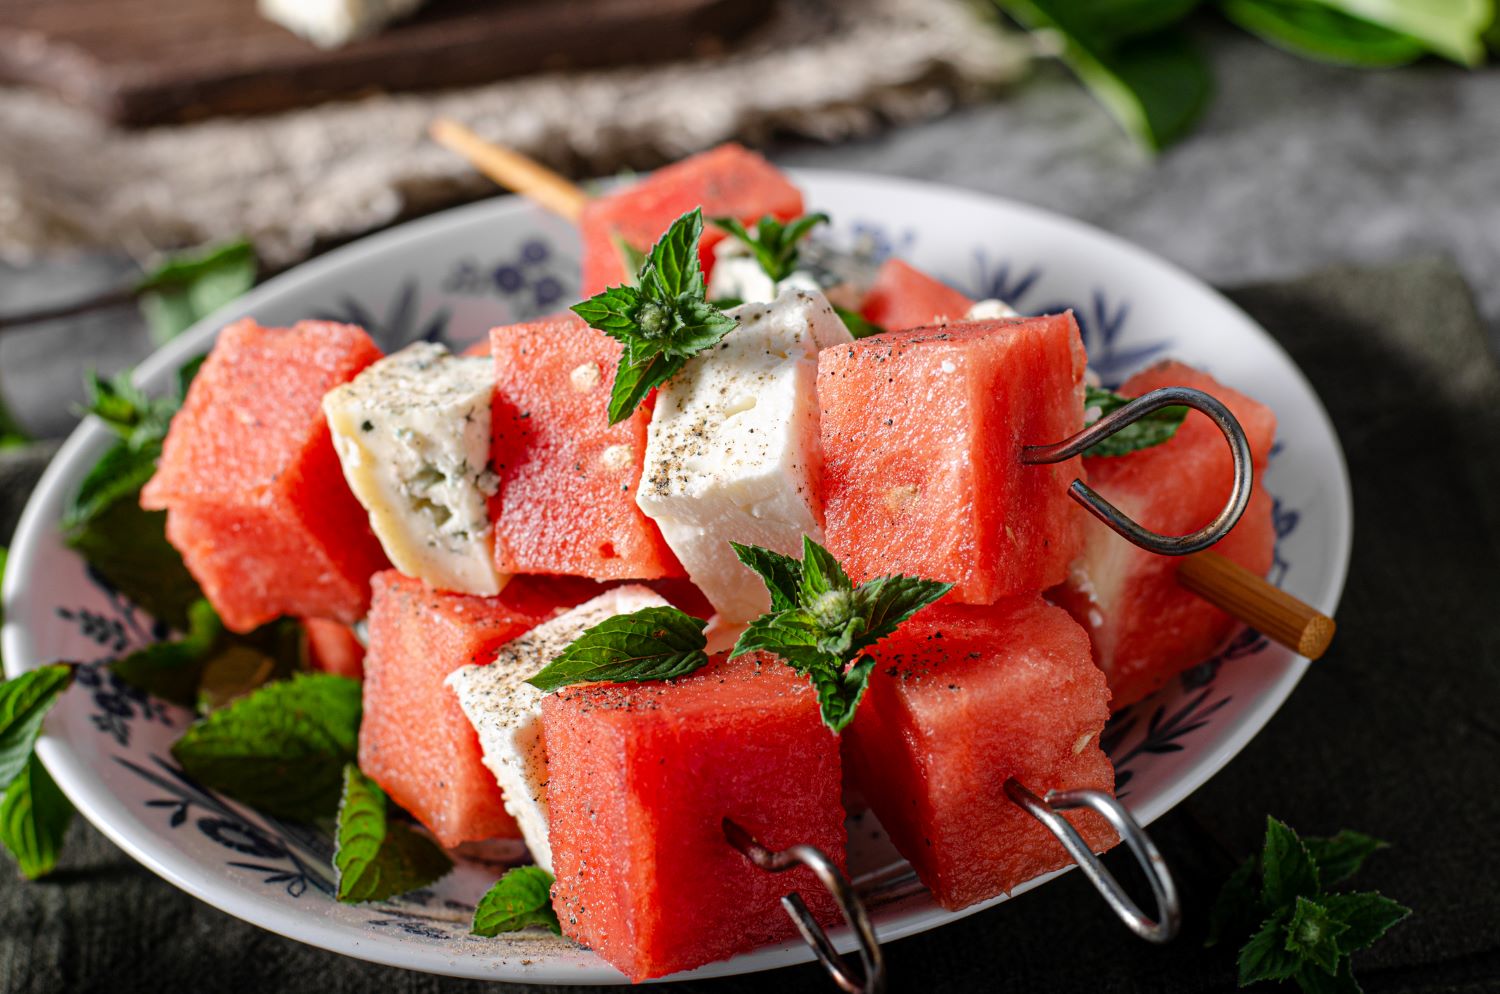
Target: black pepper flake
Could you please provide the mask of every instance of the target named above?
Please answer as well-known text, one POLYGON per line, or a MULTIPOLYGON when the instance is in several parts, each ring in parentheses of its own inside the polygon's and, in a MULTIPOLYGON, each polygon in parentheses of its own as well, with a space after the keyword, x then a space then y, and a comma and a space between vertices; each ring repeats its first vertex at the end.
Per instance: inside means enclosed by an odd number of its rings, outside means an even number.
POLYGON ((368 420, 366 420, 361 423, 361 431, 367 433, 373 431, 374 426, 372 422, 368 420))

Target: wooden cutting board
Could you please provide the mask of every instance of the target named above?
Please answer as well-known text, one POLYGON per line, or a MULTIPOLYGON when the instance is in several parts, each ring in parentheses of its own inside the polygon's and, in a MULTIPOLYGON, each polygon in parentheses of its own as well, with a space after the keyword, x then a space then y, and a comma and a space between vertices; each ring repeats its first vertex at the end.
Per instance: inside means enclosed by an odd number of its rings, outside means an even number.
POLYGON ((322 50, 257 15, 254 0, 0 0, 0 80, 41 86, 120 124, 139 125, 196 119, 216 115, 268 112, 369 93, 472 85, 543 70, 647 62, 715 51, 766 16, 771 0, 435 0, 410 20, 391 26, 378 36, 334 50, 322 50))

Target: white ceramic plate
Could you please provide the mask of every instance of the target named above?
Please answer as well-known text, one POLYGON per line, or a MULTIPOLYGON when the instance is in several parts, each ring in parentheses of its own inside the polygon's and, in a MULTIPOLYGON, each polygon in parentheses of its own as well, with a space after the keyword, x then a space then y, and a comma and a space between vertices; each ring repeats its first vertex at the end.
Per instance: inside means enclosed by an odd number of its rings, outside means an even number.
MULTIPOLYGON (((1110 383, 1158 357, 1178 356, 1272 406, 1280 421, 1280 441, 1264 483, 1276 499, 1277 556, 1271 579, 1331 615, 1344 583, 1351 537, 1351 502, 1342 454, 1326 414, 1302 374, 1265 332, 1211 288, 1148 253, 1083 224, 1016 203, 904 181, 830 172, 797 173, 810 206, 832 213, 834 241, 860 240, 938 274, 976 298, 1001 297, 1025 313, 1074 308, 1094 366, 1110 383)), ((93 824, 143 864, 199 898, 238 917, 303 942, 384 964, 464 977, 573 984, 618 982, 622 977, 587 951, 544 933, 483 940, 466 935, 471 905, 499 872, 494 859, 472 858, 431 889, 384 905, 346 907, 330 898, 329 839, 318 833, 267 818, 196 786, 171 761, 168 747, 191 717, 184 711, 140 696, 97 665, 87 667, 47 720, 39 754, 66 793, 93 824)), ((321 315, 360 323, 388 350, 422 337, 466 345, 497 324, 559 310, 575 297, 578 239, 568 224, 507 196, 441 214, 362 240, 272 280, 174 342, 140 367, 142 385, 163 392, 179 364, 207 350, 219 326, 246 314, 272 326, 321 315)), ((1237 753, 1281 705, 1308 664, 1247 632, 1160 694, 1117 717, 1102 740, 1117 767, 1120 794, 1141 821, 1148 824, 1188 795, 1237 753)), ((165 633, 91 574, 62 543, 58 523, 66 498, 110 441, 103 427, 85 423, 64 446, 37 489, 17 533, 4 594, 3 654, 11 674, 60 658, 103 662, 165 633)), ((930 929, 990 905, 951 914, 936 906, 868 820, 851 830, 850 866, 884 942, 930 929)), ((694 977, 742 973, 810 960, 801 943, 787 943, 703 968, 694 977)))

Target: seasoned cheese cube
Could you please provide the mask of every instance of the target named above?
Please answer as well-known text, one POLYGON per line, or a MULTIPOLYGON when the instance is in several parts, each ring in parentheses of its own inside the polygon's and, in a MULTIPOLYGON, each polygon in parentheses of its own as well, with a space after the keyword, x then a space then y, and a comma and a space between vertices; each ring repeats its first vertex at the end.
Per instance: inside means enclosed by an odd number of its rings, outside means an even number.
POLYGON ((490 665, 468 665, 455 670, 445 681, 479 736, 484 762, 502 788, 506 809, 519 825, 536 864, 551 871, 551 852, 548 840, 549 816, 546 797, 547 761, 541 731, 541 704, 543 693, 525 681, 546 666, 587 629, 613 616, 655 606, 668 606, 668 602, 647 587, 632 585, 613 589, 541 625, 503 646, 490 665))
POLYGON ((490 359, 451 356, 441 345, 421 342, 373 364, 352 381, 326 394, 323 406, 346 479, 363 507, 389 559, 400 571, 437 589, 483 596, 498 594, 507 577, 495 571, 488 503, 499 482, 490 464, 493 369, 490 359))
POLYGON ((649 432, 637 504, 658 525, 668 544, 725 621, 747 621, 769 608, 768 594, 758 577, 738 562, 730 540, 800 556, 803 534, 822 540, 821 459, 816 382, 818 350, 851 341, 849 333, 820 292, 788 288, 769 304, 747 304, 731 312, 740 323, 715 349, 695 357, 659 391, 649 432))

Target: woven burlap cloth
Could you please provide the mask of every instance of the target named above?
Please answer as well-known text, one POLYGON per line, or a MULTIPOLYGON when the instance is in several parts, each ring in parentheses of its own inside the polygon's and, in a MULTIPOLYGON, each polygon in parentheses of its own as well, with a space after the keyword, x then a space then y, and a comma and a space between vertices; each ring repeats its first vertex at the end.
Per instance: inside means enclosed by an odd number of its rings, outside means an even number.
POLYGON ((490 138, 548 161, 576 175, 601 175, 625 168, 651 166, 731 138, 753 141, 770 133, 795 133, 829 141, 869 131, 884 123, 923 119, 993 91, 1025 70, 1028 48, 1019 35, 1004 33, 988 6, 961 0, 782 0, 769 23, 722 55, 692 62, 529 77, 477 88, 428 94, 383 95, 272 116, 226 120, 133 132, 119 131, 37 92, 0 88, 0 255, 21 260, 42 251, 95 247, 121 248, 143 259, 162 249, 245 235, 253 239, 267 264, 282 265, 301 259, 318 243, 344 239, 408 216, 482 194, 488 187, 456 157, 427 140, 425 127, 438 114, 458 118, 490 138))

